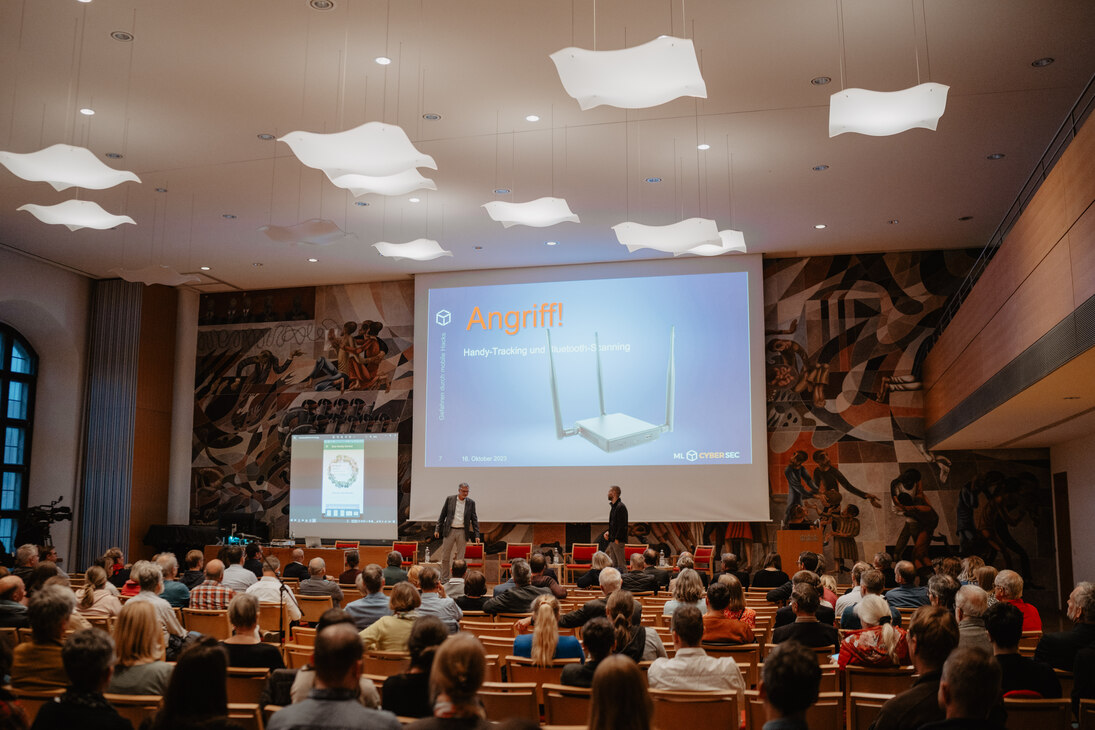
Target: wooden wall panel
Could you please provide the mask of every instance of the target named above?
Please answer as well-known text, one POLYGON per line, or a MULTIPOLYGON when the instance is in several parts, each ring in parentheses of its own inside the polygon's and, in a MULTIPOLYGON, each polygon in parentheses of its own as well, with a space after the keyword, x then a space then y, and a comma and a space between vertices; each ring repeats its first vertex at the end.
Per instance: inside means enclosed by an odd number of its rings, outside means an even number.
POLYGON ((1066 212, 1070 220, 1075 220, 1087 210, 1092 202, 1092 192, 1095 188, 1095 131, 1089 117, 1089 121, 1072 142, 1057 166, 1062 168, 1066 182, 1067 208, 1066 212))
MULTIPOLYGON (((1069 232, 1067 239, 1071 257, 1074 295, 1074 306, 1078 306, 1095 294, 1095 205, 1091 205, 1069 232)), ((1090 167, 1095 172, 1095 163, 1090 167)))

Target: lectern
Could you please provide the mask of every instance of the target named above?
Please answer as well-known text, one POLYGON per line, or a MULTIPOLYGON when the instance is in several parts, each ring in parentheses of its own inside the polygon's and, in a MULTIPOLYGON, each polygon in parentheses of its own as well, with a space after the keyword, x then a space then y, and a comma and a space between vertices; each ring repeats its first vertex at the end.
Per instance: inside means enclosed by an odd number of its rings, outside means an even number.
POLYGON ((810 551, 821 554, 823 549, 823 536, 821 528, 812 528, 805 530, 793 530, 785 529, 777 531, 777 551, 781 558, 784 572, 790 575, 794 574, 799 554, 804 551, 810 551))

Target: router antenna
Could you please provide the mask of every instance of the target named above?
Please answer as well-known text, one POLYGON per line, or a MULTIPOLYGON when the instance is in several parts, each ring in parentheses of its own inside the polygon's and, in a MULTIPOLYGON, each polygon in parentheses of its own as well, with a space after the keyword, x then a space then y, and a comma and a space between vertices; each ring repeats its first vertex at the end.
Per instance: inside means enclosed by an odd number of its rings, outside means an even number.
POLYGON ((667 371, 666 414, 666 428, 672 433, 674 425, 675 378, 675 326, 672 326, 670 336, 670 347, 667 371))
POLYGON ((550 376, 550 387, 553 403, 554 417, 557 439, 561 440, 567 435, 563 426, 561 414, 555 368, 551 338, 550 329, 546 330, 547 335, 550 376))
POLYGON ((601 356, 600 353, 598 333, 594 332, 597 369, 597 379, 599 400, 600 412, 602 416, 606 415, 604 400, 601 356))

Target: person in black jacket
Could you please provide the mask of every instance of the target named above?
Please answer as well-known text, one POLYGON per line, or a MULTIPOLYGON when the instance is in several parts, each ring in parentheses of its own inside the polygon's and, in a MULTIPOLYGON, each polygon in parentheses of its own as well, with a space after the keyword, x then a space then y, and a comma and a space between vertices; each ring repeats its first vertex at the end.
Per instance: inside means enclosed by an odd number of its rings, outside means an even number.
POLYGON ((511 572, 514 583, 514 587, 484 602, 483 610, 488 613, 528 613, 531 609, 531 603, 538 595, 551 592, 550 588, 532 586, 530 582, 531 578, 531 570, 527 561, 521 560, 513 560, 511 568, 511 572))
POLYGON ((625 546, 628 539, 628 514, 626 506, 620 499, 622 493, 619 486, 611 486, 608 492, 608 500, 610 504, 609 526, 603 536, 607 541, 606 553, 612 558, 613 564, 618 570, 626 570, 625 546))
MULTIPOLYGON (((765 597, 768 602, 779 604, 781 605, 788 601, 791 595, 793 585, 792 581, 789 580, 782 585, 767 592, 765 597)), ((810 551, 804 551, 799 554, 796 571, 809 571, 816 574, 819 562, 817 554, 810 551)))
POLYGON ((1085 581, 1077 584, 1069 597, 1067 605, 1067 616, 1076 624, 1071 631, 1047 633, 1040 638, 1033 659, 1055 668, 1071 672, 1078 651, 1088 647, 1095 647, 1095 583, 1085 581))
POLYGON ((986 611, 983 618, 993 648, 993 652, 1002 672, 1001 693, 1019 690, 1035 691, 1045 699, 1061 698, 1062 691, 1060 683, 1051 667, 1019 654, 1019 644, 1022 634, 1023 614, 1018 608, 1005 602, 999 601, 986 611))
POLYGON ((820 604, 819 593, 810 583, 797 583, 794 588, 791 597, 791 605, 796 617, 795 622, 775 629, 772 635, 773 642, 778 644, 793 638, 807 647, 839 646, 840 642, 839 633, 830 620, 827 624, 819 621, 816 615, 820 604))
POLYGON ((451 561, 457 558, 464 559, 465 544, 469 539, 478 543, 480 534, 475 502, 468 497, 470 490, 468 483, 461 483, 458 487, 458 494, 447 497, 435 527, 434 538, 443 538, 443 543, 438 557, 441 567, 441 583, 447 582, 451 576, 451 561))
POLYGON ((410 655, 410 667, 408 672, 389 676, 383 683, 382 708, 403 717, 430 717, 434 711, 430 700, 429 679, 434 656, 438 647, 448 638, 449 632, 437 616, 420 616, 415 620, 408 638, 408 651, 410 655))
POLYGON ((70 636, 62 650, 62 660, 71 684, 56 701, 43 703, 31 728, 57 728, 69 726, 78 726, 85 730, 133 730, 130 721, 120 716, 102 694, 112 678, 114 659, 114 643, 107 633, 96 629, 84 629, 70 636))

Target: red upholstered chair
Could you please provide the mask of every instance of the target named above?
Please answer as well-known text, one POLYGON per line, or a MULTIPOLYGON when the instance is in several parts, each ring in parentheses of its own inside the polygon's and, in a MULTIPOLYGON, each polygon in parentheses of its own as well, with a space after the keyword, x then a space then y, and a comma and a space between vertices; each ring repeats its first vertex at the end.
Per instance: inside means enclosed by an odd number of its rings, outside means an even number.
POLYGON ((512 566, 512 561, 517 558, 529 559, 532 547, 531 543, 509 543, 507 546, 504 560, 500 565, 503 576, 508 576, 509 570, 512 566))
POLYGON ((624 546, 625 562, 629 563, 632 555, 636 553, 644 553, 648 546, 644 544, 627 544, 624 546))
POLYGON ((701 545, 696 547, 693 557, 696 571, 705 573, 711 575, 715 549, 713 545, 701 545))
POLYGON ((573 582, 575 571, 585 571, 591 569, 591 562, 593 554, 597 551, 598 547, 596 543, 588 544, 573 543, 571 549, 570 560, 564 565, 566 573, 565 579, 569 582, 573 582))
POLYGON ((334 549, 355 549, 360 547, 359 541, 353 540, 336 540, 334 544, 334 549))
POLYGON ((465 545, 464 558, 468 568, 482 569, 484 564, 484 547, 483 543, 470 543, 465 545))
POLYGON ((418 545, 418 541, 394 541, 391 549, 401 553, 403 557, 402 564, 404 567, 417 564, 418 545))

